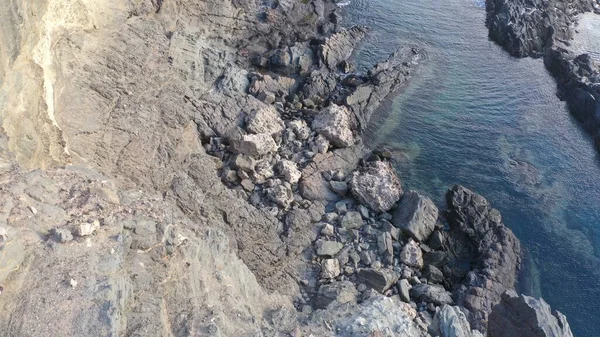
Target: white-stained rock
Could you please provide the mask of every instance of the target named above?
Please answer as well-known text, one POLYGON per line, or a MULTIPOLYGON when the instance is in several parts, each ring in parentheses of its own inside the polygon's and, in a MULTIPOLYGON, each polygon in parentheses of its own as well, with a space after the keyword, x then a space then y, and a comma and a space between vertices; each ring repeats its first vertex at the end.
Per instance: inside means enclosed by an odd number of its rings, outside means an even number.
POLYGON ((327 279, 335 278, 335 277, 339 276, 341 272, 340 267, 339 261, 337 259, 333 258, 334 259, 326 259, 321 262, 321 277, 327 279))
POLYGON ((350 146, 355 143, 355 139, 353 131, 356 127, 355 119, 351 112, 344 106, 339 106, 332 103, 330 106, 321 110, 312 123, 312 128, 318 133, 325 137, 335 146, 341 148, 350 146))
POLYGON ((264 106, 266 107, 256 110, 252 111, 246 118, 246 130, 252 133, 257 134, 263 134, 274 135, 280 133, 284 130, 284 122, 279 116, 276 110, 271 106, 264 106))
POLYGON ((280 160, 277 165, 277 169, 280 175, 282 175, 285 180, 290 183, 293 184, 297 183, 301 179, 302 173, 298 169, 296 163, 288 160, 280 160))
POLYGON ((403 192, 400 181, 392 165, 388 162, 381 161, 369 162, 366 166, 354 172, 350 181, 350 186, 352 194, 363 204, 367 206, 377 213, 385 212, 391 209, 400 198, 403 192))

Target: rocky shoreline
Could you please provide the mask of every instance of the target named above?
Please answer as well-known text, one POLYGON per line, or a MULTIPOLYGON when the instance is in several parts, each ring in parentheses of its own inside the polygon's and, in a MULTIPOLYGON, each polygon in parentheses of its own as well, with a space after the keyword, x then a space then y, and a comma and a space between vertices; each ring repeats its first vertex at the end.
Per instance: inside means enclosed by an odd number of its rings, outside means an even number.
MULTIPOLYGON (((71 96, 57 96, 55 133, 61 142, 37 145, 52 154, 59 145, 77 166, 30 171, 22 167, 35 166, 34 155, 13 138, 28 131, 4 126, 6 135, 0 136, 0 187, 6 197, 0 205, 0 284, 1 330, 15 336, 66 335, 156 335, 159 330, 166 336, 281 336, 530 336, 525 329, 536 328, 542 337, 559 328, 564 337, 571 333, 563 315, 551 313, 545 302, 513 293, 521 259, 520 243, 485 198, 459 185, 449 190, 443 210, 417 191, 405 191, 385 149, 366 149, 360 135, 381 103, 408 83, 427 62, 427 52, 415 46, 403 47, 365 73, 354 73, 350 55, 369 31, 366 27, 343 28, 341 14, 333 1, 277 1, 261 4, 215 3, 204 8, 171 8, 168 2, 149 2, 133 9, 119 32, 111 32, 109 42, 121 47, 125 40, 148 38, 138 49, 112 48, 98 60, 96 50, 80 69, 74 60, 56 74, 77 74, 71 91, 95 94, 93 109, 81 108, 69 118, 71 96), (163 33, 176 12, 181 22, 212 21, 215 31, 196 32, 196 23, 163 33), (124 90, 112 71, 119 67, 140 82, 124 90), (96 115, 96 106, 105 104, 112 109, 106 121, 96 115), (87 115, 86 132, 82 134, 75 120, 87 115), (507 312, 522 311, 528 320, 516 319, 507 312), (99 139, 93 130, 95 120, 102 120, 99 139), (88 88, 87 77, 103 73, 88 88), (128 119, 137 113, 144 117, 144 123, 128 119), (140 154, 152 146, 152 157, 140 154), (216 24, 227 19, 232 27, 216 24)), ((86 48, 69 39, 61 55, 80 52, 86 48)))
POLYGON ((518 57, 543 57, 545 66, 557 82, 558 96, 561 100, 566 101, 569 109, 573 115, 593 137, 597 149, 600 150, 600 67, 589 54, 578 55, 571 50, 570 44, 573 39, 578 15, 588 12, 600 13, 600 5, 594 0, 581 0, 572 2, 554 1, 532 1, 486 0, 487 23, 490 38, 507 50, 512 55, 518 57))

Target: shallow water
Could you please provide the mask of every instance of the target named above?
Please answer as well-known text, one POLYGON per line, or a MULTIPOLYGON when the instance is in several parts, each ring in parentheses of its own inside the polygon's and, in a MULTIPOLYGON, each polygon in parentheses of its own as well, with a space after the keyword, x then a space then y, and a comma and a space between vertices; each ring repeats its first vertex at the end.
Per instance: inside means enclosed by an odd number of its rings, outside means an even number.
POLYGON ((444 192, 454 184, 460 183, 484 195, 503 215, 504 221, 520 238, 530 257, 523 274, 519 291, 542 297, 556 309, 567 315, 575 336, 598 336, 600 331, 600 161, 590 138, 569 115, 564 104, 556 98, 554 80, 547 74, 541 60, 514 59, 487 38, 483 3, 470 0, 422 1, 390 0, 354 0, 345 9, 348 13, 348 23, 368 25, 374 29, 355 57, 358 67, 363 69, 384 58, 399 45, 412 44, 423 46, 428 52, 429 61, 404 93, 382 108, 366 131, 365 140, 371 146, 384 145, 392 148, 396 154, 398 171, 405 187, 422 191, 429 196, 440 206, 444 206, 444 192))
POLYGON ((600 15, 592 13, 585 13, 579 17, 579 21, 576 27, 576 34, 572 45, 574 50, 580 53, 589 53, 596 61, 600 62, 600 15))

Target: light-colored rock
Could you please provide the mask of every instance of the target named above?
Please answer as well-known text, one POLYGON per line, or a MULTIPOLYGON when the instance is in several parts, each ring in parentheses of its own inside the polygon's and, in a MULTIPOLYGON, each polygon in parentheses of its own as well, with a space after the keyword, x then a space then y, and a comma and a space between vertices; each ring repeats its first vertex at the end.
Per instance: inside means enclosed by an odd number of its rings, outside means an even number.
POLYGON ((336 321, 337 332, 339 336, 357 337, 370 336, 380 336, 401 337, 406 336, 417 337, 422 335, 413 322, 417 312, 407 304, 378 294, 361 303, 357 308, 352 308, 349 316, 346 316, 336 321))
POLYGON ((256 134, 262 134, 275 135, 282 132, 284 129, 284 122, 279 116, 276 110, 271 106, 264 106, 266 107, 256 110, 252 111, 246 118, 246 129, 250 132, 256 134))
POLYGON ((289 123, 289 127, 294 133, 299 140, 306 140, 310 137, 311 133, 311 129, 310 128, 304 120, 294 120, 289 123))
POLYGON ((315 246, 317 251, 317 255, 322 256, 330 256, 330 257, 334 256, 343 248, 343 244, 335 241, 329 241, 321 239, 316 241, 315 246))
POLYGON ((438 215, 438 209, 429 198, 421 195, 416 192, 411 190, 403 194, 399 202, 398 207, 394 213, 393 224, 404 232, 412 237, 416 240, 422 242, 426 240, 434 230, 438 215))
POLYGON ((273 167, 269 161, 267 160, 261 160, 256 163, 253 176, 256 183, 260 184, 264 183, 275 175, 274 172, 273 167))
POLYGON ((296 184, 300 179, 302 175, 301 171, 297 167, 296 163, 288 160, 282 160, 277 163, 277 169, 280 175, 282 175, 284 179, 288 182, 292 184, 296 184))
POLYGON ((340 281, 329 284, 322 285, 319 289, 315 302, 315 307, 319 309, 323 309, 325 308, 334 301, 341 304, 346 303, 355 302, 357 297, 358 293, 355 286, 352 282, 348 281, 340 281))
POLYGON ((294 200, 292 190, 282 184, 281 184, 268 189, 268 193, 272 201, 285 209, 289 208, 289 207, 294 200))
POLYGON ((352 212, 348 212, 342 217, 341 224, 340 222, 341 226, 342 227, 348 230, 361 228, 363 224, 363 220, 361 215, 359 212, 351 211, 352 212))
POLYGON ((100 223, 97 219, 92 222, 87 222, 79 225, 78 229, 77 230, 77 235, 80 236, 88 236, 93 234, 96 230, 100 228, 100 223))
POLYGON ((321 263, 321 277, 327 279, 335 278, 335 277, 339 276, 341 272, 340 267, 339 261, 337 259, 333 258, 334 259, 324 259, 321 263))
POLYGON ((399 255, 399 260, 403 263, 409 266, 420 269, 423 268, 424 263, 423 260, 423 252, 419 246, 414 240, 410 239, 406 245, 402 249, 399 255))
POLYGON ((234 164, 235 167, 249 173, 249 172, 253 172, 253 171, 255 167, 256 163, 255 159, 247 155, 243 154, 238 154, 235 159, 234 164))
POLYGON ((431 329, 438 333, 443 337, 484 337, 479 331, 471 330, 470 325, 465 315, 458 306, 454 306, 444 305, 435 315, 431 329))
POLYGON ((267 134, 247 134, 249 135, 244 135, 239 139, 233 141, 233 146, 236 151, 240 153, 255 157, 275 152, 277 151, 279 147, 271 135, 267 134))
POLYGON ((398 292, 401 299, 403 301, 407 303, 410 303, 410 294, 409 292, 411 288, 411 286, 408 280, 406 279, 401 279, 398 283, 398 292))
POLYGON ((392 165, 389 162, 379 161, 369 163, 364 167, 354 172, 350 181, 350 188, 352 193, 360 202, 374 211, 380 213, 390 210, 401 197, 403 192, 400 181, 392 165))
POLYGON ((353 131, 356 127, 356 123, 352 114, 345 106, 339 106, 332 103, 329 107, 322 109, 312 122, 312 126, 313 130, 327 138, 334 146, 341 148, 347 147, 353 145, 355 142, 353 131))
POLYGON ((323 135, 319 135, 315 138, 314 142, 317 151, 322 154, 326 153, 329 149, 330 145, 329 141, 323 135))

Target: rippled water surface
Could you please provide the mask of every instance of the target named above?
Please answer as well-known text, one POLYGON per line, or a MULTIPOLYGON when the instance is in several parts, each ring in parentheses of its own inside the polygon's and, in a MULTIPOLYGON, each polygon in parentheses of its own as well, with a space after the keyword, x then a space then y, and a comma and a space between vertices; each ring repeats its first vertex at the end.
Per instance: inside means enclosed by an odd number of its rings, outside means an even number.
POLYGON ((405 187, 425 192, 442 207, 446 189, 457 182, 485 195, 502 213, 506 224, 514 231, 528 251, 529 258, 519 286, 521 291, 536 296, 542 296, 556 309, 566 314, 576 336, 600 336, 600 162, 590 139, 570 116, 555 95, 555 85, 539 60, 512 58, 487 38, 484 4, 470 0, 370 0, 353 0, 345 9, 348 13, 348 23, 372 26, 373 31, 356 56, 359 67, 363 69, 388 55, 399 45, 412 44, 423 46, 429 54, 429 61, 405 92, 384 107, 370 125, 365 137, 370 146, 383 145, 393 148, 398 160, 397 166, 405 187))

